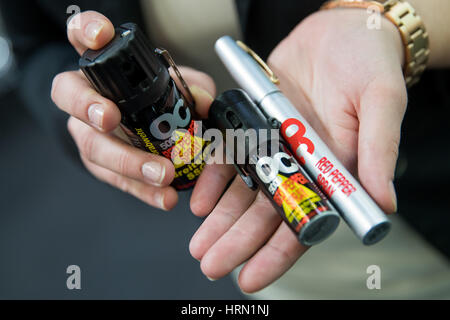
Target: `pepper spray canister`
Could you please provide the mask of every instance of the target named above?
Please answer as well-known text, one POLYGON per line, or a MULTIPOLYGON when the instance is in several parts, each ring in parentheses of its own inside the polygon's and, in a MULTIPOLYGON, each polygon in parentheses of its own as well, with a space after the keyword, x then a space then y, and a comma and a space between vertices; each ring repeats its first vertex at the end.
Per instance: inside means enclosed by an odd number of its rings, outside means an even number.
POLYGON ((79 64, 81 69, 97 91, 104 96, 117 104, 122 114, 121 127, 133 145, 145 151, 168 158, 174 163, 176 171, 173 186, 178 190, 185 190, 191 188, 204 168, 203 153, 207 145, 202 138, 204 128, 194 121, 194 101, 188 87, 181 76, 175 64, 167 51, 153 47, 140 29, 134 23, 128 23, 116 28, 115 38, 101 50, 87 50, 81 58, 79 64), (170 67, 174 70, 181 83, 179 87, 170 74, 170 67))
POLYGON ((312 246, 326 239, 336 230, 340 220, 339 216, 320 190, 313 182, 291 154, 287 146, 279 135, 279 123, 273 119, 267 118, 243 90, 236 89, 227 91, 218 97, 211 106, 209 117, 211 123, 224 133, 227 157, 231 158, 238 172, 250 188, 255 189, 259 187, 303 245, 312 246))
POLYGON ((217 41, 215 47, 217 53, 228 70, 241 88, 245 90, 265 114, 276 119, 282 124, 280 131, 296 158, 303 166, 339 212, 341 216, 361 241, 366 245, 372 245, 382 240, 389 232, 391 228, 391 223, 385 214, 368 193, 331 151, 326 144, 298 110, 280 90, 278 86, 279 80, 270 68, 259 56, 243 43, 235 40, 228 36, 224 36, 217 41))

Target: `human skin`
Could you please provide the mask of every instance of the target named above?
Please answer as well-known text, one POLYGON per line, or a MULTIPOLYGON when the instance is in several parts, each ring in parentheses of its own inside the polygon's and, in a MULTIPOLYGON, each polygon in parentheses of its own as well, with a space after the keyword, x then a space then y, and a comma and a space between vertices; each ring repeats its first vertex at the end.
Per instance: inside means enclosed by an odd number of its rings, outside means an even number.
MULTIPOLYGON (((68 128, 79 150, 82 161, 88 170, 97 178, 125 192, 129 193, 148 204, 163 210, 170 210, 175 206, 178 200, 178 195, 174 188, 170 186, 174 178, 175 170, 171 161, 163 157, 157 156, 130 146, 113 133, 118 128, 121 118, 120 112, 116 105, 96 92, 81 71, 72 71, 62 73, 56 76, 53 82, 51 95, 53 100, 58 107, 71 115, 68 124, 68 128)), ((79 21, 80 28, 68 28, 68 38, 70 42, 80 55, 88 49, 99 49, 106 45, 114 36, 114 27, 109 19, 97 12, 87 11, 72 19, 79 21)), ((196 110, 199 115, 205 117, 215 94, 215 86, 213 80, 206 74, 187 67, 181 67, 181 73, 190 87, 196 103, 196 110)))
MULTIPOLYGON (((368 13, 365 9, 335 9, 316 13, 303 20, 274 50, 267 61, 281 80, 280 88, 293 103, 347 168, 353 173, 383 210, 389 214, 397 211, 397 202, 393 182, 400 141, 401 126, 407 106, 407 92, 403 76, 404 50, 400 34, 396 26, 385 18, 380 16, 381 28, 374 30, 367 27, 368 13)), ((210 279, 219 279, 243 264, 238 280, 239 286, 244 292, 251 293, 261 290, 284 274, 309 249, 301 245, 261 193, 245 191, 245 185, 238 176, 221 198, 211 196, 205 197, 206 190, 203 183, 214 174, 207 168, 201 177, 191 199, 191 209, 197 216, 209 216, 193 237, 190 244, 191 255, 200 261, 203 273, 210 279)), ((441 67, 450 65, 450 56, 448 18, 440 12, 450 12, 449 1, 411 1, 423 15, 430 35, 431 53, 429 67, 441 67)))
MULTIPOLYGON (((393 180, 399 145, 401 124, 406 111, 407 95, 403 77, 404 51, 398 29, 384 17, 379 31, 367 29, 367 11, 359 9, 334 9, 313 14, 304 20, 274 50, 268 60, 269 64, 281 80, 280 87, 341 161, 360 181, 374 199, 386 213, 395 212, 397 207, 393 180)), ((245 292, 251 293, 262 289, 283 275, 301 256, 308 248, 301 245, 261 193, 248 190, 231 166, 215 164, 206 167, 195 188, 191 200, 191 209, 197 216, 208 217, 192 238, 190 248, 192 256, 200 261, 201 270, 209 279, 218 279, 228 274, 238 266, 245 263, 239 275, 239 286, 245 292), (226 185, 233 179, 232 185, 224 192, 226 185)), ((133 195, 153 206, 168 210, 177 204, 177 194, 170 186, 174 173, 173 165, 167 160, 132 148, 110 134, 119 125, 120 113, 115 105, 95 92, 80 72, 70 72, 56 76, 52 91, 53 100, 63 110, 72 115, 67 126, 79 148, 81 156, 88 170, 99 179, 133 195), (146 162, 159 163, 165 174, 156 181, 145 178, 143 167, 146 162), (103 107, 100 126, 90 120, 90 106, 99 102, 103 107)), ((450 28, 441 28, 448 23, 439 10, 450 9, 449 1, 428 1, 410 1, 424 18, 431 40, 430 67, 449 66, 449 42, 445 40, 450 28)), ((80 54, 88 48, 97 49, 105 45, 113 36, 113 26, 106 18, 95 12, 81 13, 82 29, 68 31, 69 40, 80 54), (91 29, 87 26, 94 21, 100 22, 101 28, 91 29)), ((194 94, 199 114, 205 117, 216 88, 211 78, 204 74, 184 67, 182 72, 194 94)))

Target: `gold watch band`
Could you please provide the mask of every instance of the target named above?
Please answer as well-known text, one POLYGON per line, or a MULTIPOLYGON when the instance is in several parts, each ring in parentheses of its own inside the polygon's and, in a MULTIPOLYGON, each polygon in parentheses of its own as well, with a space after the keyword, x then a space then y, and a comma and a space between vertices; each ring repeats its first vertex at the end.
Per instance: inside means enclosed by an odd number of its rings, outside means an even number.
POLYGON ((351 8, 368 8, 375 5, 383 15, 398 27, 405 49, 405 58, 404 75, 407 87, 410 87, 418 82, 426 67, 430 53, 429 44, 429 37, 423 22, 421 18, 417 14, 415 10, 408 2, 401 0, 382 0, 376 1, 354 0, 333 0, 325 3, 321 9, 329 9, 342 7, 351 8))

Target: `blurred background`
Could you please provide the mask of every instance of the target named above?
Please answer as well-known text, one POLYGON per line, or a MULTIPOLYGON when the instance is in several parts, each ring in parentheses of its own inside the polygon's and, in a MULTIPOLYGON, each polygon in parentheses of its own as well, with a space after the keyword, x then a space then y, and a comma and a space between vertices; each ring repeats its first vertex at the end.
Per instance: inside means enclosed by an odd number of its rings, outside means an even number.
MULTIPOLYGON (((0 0, 0 216, 0 299, 245 299, 231 277, 211 283, 201 272, 198 263, 188 253, 189 240, 202 221, 191 214, 188 204, 190 193, 182 193, 179 205, 169 214, 147 206, 137 200, 94 179, 81 165, 76 149, 66 130, 66 115, 58 111, 50 99, 51 80, 60 71, 75 69, 78 57, 65 38, 65 23, 70 14, 65 11, 72 1, 11 1, 0 0), (66 285, 68 265, 80 265, 82 276, 82 290, 68 291, 66 285)), ((426 249, 447 262, 450 255, 450 212, 448 203, 450 168, 450 150, 448 146, 450 110, 450 92, 448 71, 429 71, 411 94, 409 109, 405 120, 396 183, 399 200, 399 218, 427 244, 426 249)), ((241 39, 238 18, 233 0, 154 1, 143 1, 143 5, 153 26, 146 31, 154 43, 169 49, 177 62, 206 71, 214 76, 219 91, 235 86, 212 50, 214 40, 226 33, 241 39), (201 23, 191 24, 199 12, 204 18, 201 23)), ((127 19, 117 16, 118 1, 95 1, 95 6, 86 1, 77 1, 82 10, 95 9, 107 15, 116 24, 141 19, 132 5, 119 13, 127 19)), ((261 0, 255 10, 270 12, 266 7, 275 6, 272 1, 261 0)), ((278 298, 287 296, 268 294, 262 298, 278 298)), ((408 292, 407 283, 403 282, 404 291, 408 292)), ((341 292, 336 292, 336 297, 345 297, 341 292)), ((270 40, 265 47, 274 47, 270 40)), ((294 19, 290 23, 294 25, 299 22, 294 19)))
MULTIPOLYGON (((182 193, 179 205, 169 213, 154 209, 129 196, 94 179, 82 166, 65 129, 65 115, 58 112, 50 100, 51 79, 56 73, 76 66, 78 58, 65 40, 63 22, 59 30, 61 42, 30 39, 20 32, 14 42, 27 50, 15 52, 21 68, 15 62, 8 33, 1 18, 0 23, 0 177, 0 299, 242 299, 243 295, 230 278, 212 282, 201 273, 198 262, 189 255, 188 246, 190 239, 203 220, 194 217, 189 208, 189 193, 182 193), (80 265, 82 290, 69 291, 66 286, 68 265, 80 265)), ((24 5, 21 15, 7 17, 15 23, 30 26, 24 5)), ((69 17, 63 4, 60 16, 63 21, 69 17)), ((37 23, 36 27, 46 31, 44 24, 37 23)), ((42 12, 42 20, 48 17, 42 12)))

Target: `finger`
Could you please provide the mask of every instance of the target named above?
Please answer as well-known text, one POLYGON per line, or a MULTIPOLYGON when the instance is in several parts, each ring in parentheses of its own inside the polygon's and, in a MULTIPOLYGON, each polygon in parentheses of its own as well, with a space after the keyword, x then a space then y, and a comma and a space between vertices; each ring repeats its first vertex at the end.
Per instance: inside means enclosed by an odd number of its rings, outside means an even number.
POLYGON ((301 245, 293 233, 285 223, 282 223, 272 237, 244 266, 239 275, 238 280, 239 285, 242 291, 248 293, 253 293, 264 288, 275 281, 291 268, 294 263, 308 250, 308 247, 301 245))
MULTIPOLYGON (((213 101, 216 94, 216 88, 215 84, 213 80, 210 76, 205 73, 193 69, 188 67, 179 67, 180 72, 189 87, 194 99, 196 104, 195 109, 200 118, 205 119, 208 117, 208 113, 210 105, 213 101)), ((171 73, 174 79, 175 79, 177 83, 178 87, 182 88, 181 84, 179 80, 173 72, 171 73)))
POLYGON ((397 211, 397 203, 396 196, 393 184, 395 168, 398 156, 398 150, 400 141, 401 125, 406 110, 407 100, 407 95, 403 80, 399 77, 396 81, 390 82, 375 82, 368 87, 363 94, 361 100, 359 114, 360 123, 358 147, 358 172, 360 180, 364 186, 386 213, 391 213, 397 211))
POLYGON ((262 192, 259 192, 257 197, 251 206, 229 230, 206 252, 201 261, 201 267, 202 271, 208 278, 217 279, 224 277, 241 264, 255 254, 277 229, 281 222, 281 218, 272 206, 270 202, 262 192))
POLYGON ((209 155, 205 155, 207 160, 207 164, 204 169, 197 182, 192 194, 190 203, 192 212, 199 217, 203 217, 211 213, 222 195, 234 176, 236 175, 236 171, 232 165, 226 164, 226 155, 222 152, 217 152, 223 150, 223 140, 217 146, 213 142, 210 146, 213 148, 209 151, 209 155))
POLYGON ((98 179, 134 196, 149 205, 167 211, 175 207, 178 201, 178 193, 171 187, 162 188, 148 185, 143 183, 126 177, 99 166, 93 163, 84 157, 82 155, 82 160, 88 170, 98 179))
POLYGON ((121 113, 114 103, 98 94, 90 85, 85 77, 79 71, 75 71, 62 73, 56 76, 53 81, 51 95, 52 99, 57 106, 62 110, 88 124, 103 132, 109 132, 113 130, 119 125, 121 118, 121 113))
POLYGON ((191 240, 189 249, 192 256, 197 260, 201 260, 203 256, 209 249, 239 218, 248 208, 254 200, 257 193, 250 190, 240 177, 236 177, 230 187, 225 193, 214 210, 204 222, 194 235, 191 240))
POLYGON ((79 120, 71 118, 68 123, 68 128, 75 141, 83 157, 97 165, 123 176, 136 180, 157 186, 168 186, 173 180, 175 173, 174 165, 167 159, 141 150, 129 145, 118 139, 112 136, 99 133, 79 120))
POLYGON ((201 87, 197 86, 198 85, 194 85, 190 87, 190 90, 193 96, 195 103, 195 110, 197 114, 200 119, 207 119, 208 117, 208 113, 211 105, 214 100, 212 95, 207 91, 201 87))
POLYGON ((199 178, 192 194, 190 204, 192 212, 197 216, 203 217, 211 213, 220 197, 223 193, 226 187, 236 172, 233 166, 224 164, 223 165, 217 164, 212 164, 206 166, 199 178))
POLYGON ((67 31, 68 39, 77 52, 81 55, 88 49, 98 50, 103 47, 113 39, 115 33, 113 25, 110 20, 98 12, 92 11, 86 11, 77 15, 72 18, 67 31), (77 22, 76 27, 72 27, 76 24, 71 23, 75 21, 77 22))

